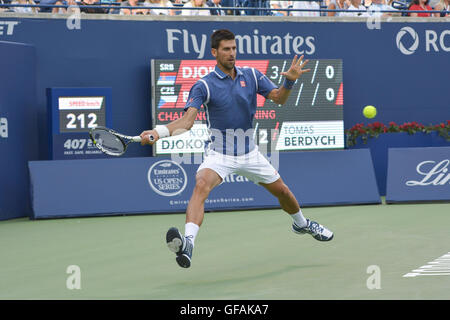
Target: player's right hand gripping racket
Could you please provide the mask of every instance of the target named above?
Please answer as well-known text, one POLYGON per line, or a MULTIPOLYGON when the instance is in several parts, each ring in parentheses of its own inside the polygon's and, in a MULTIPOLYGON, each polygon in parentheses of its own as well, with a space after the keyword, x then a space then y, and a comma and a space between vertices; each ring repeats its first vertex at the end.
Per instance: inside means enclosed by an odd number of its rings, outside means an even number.
MULTIPOLYGON (((111 129, 104 127, 99 126, 91 129, 89 133, 91 139, 95 146, 99 149, 104 153, 113 156, 120 156, 124 154, 126 150, 129 143, 134 142, 141 142, 141 136, 129 136, 121 134, 111 129)), ((149 136, 150 140, 154 140, 153 136, 149 136)))

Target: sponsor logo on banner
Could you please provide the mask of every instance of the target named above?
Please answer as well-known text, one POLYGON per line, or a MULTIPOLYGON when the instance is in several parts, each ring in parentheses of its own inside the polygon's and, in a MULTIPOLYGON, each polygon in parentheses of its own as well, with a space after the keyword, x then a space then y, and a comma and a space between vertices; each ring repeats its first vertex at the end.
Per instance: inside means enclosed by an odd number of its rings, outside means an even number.
POLYGON ((19 23, 19 21, 0 21, 0 35, 13 35, 15 28, 19 23))
POLYGON ((397 47, 403 54, 408 55, 412 54, 417 50, 419 43, 419 37, 417 33, 413 28, 409 27, 404 27, 397 33, 396 40, 397 47), (406 49, 402 41, 404 37, 408 37, 412 40, 412 44, 407 48, 406 49))
POLYGON ((0 138, 8 138, 8 123, 7 118, 3 117, 0 117, 0 138))
POLYGON ((186 187, 187 183, 187 175, 183 167, 177 163, 173 161, 169 160, 164 160, 156 162, 152 165, 148 171, 147 177, 150 185, 153 190, 157 193, 163 196, 168 197, 175 196, 183 192, 186 187))
POLYGON ((396 45, 398 49, 402 54, 407 55, 411 55, 415 53, 419 48, 420 42, 421 44, 420 38, 424 39, 425 47, 425 52, 450 52, 450 45, 448 45, 450 38, 450 30, 444 30, 440 32, 433 30, 429 29, 425 30, 424 35, 419 36, 419 35, 412 27, 406 26, 398 30, 396 37, 396 45))
MULTIPOLYGON (((311 55, 315 53, 315 37, 310 35, 301 35, 288 33, 281 35, 260 34, 259 29, 255 29, 249 34, 235 34, 237 49, 239 54, 262 54, 283 55, 300 54, 311 55)), ((207 50, 206 42, 211 34, 205 34, 193 33, 186 29, 166 29, 167 43, 167 53, 174 53, 177 51, 187 54, 192 52, 196 53, 198 59, 203 59, 207 50)))
POLYGON ((306 121, 302 122, 283 122, 280 132, 280 135, 276 146, 276 150, 296 150, 319 149, 336 149, 344 147, 343 125, 343 121, 306 121))
POLYGON ((449 174, 450 161, 449 159, 445 159, 439 162, 432 160, 423 161, 418 164, 416 168, 416 173, 420 176, 421 180, 408 180, 405 184, 410 187, 425 186, 433 185, 434 186, 441 186, 445 185, 450 184, 450 172, 449 174))
POLYGON ((223 183, 236 183, 251 182, 249 179, 243 176, 232 174, 230 174, 223 179, 223 183))

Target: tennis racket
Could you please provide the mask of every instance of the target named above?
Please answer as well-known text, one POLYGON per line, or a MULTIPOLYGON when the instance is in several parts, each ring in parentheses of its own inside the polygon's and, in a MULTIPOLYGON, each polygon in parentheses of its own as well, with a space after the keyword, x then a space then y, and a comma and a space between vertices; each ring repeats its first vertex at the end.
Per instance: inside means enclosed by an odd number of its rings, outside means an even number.
MULTIPOLYGON (((99 126, 90 130, 89 135, 94 145, 104 153, 113 156, 119 156, 123 155, 126 151, 128 145, 132 142, 141 142, 141 136, 129 136, 121 134, 111 129, 104 127, 99 126)), ((154 140, 154 137, 150 135, 150 141, 154 140)))

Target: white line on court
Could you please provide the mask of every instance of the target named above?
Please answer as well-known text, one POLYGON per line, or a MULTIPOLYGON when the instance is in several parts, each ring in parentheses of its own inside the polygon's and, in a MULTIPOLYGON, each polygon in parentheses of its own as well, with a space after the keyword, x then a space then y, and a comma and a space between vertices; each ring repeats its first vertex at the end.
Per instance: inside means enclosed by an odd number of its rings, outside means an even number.
POLYGON ((408 277, 425 276, 449 276, 450 274, 450 273, 437 273, 429 274, 413 273, 409 273, 407 274, 406 274, 402 277, 408 277))
POLYGON ((428 276, 434 275, 435 276, 450 276, 450 251, 442 256, 422 266, 417 269, 412 270, 411 272, 402 276, 405 277, 428 276))

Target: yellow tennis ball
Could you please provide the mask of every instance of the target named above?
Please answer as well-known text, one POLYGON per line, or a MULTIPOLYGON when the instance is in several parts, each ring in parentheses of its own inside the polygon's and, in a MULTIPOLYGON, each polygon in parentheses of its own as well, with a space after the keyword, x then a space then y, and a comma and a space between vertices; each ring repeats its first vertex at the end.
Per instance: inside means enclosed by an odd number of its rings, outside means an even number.
POLYGON ((377 109, 373 106, 371 105, 367 105, 369 106, 364 107, 363 111, 363 115, 367 118, 373 118, 375 117, 377 113, 377 109))

